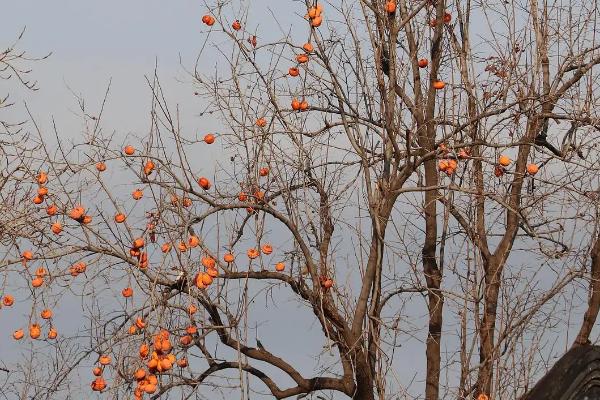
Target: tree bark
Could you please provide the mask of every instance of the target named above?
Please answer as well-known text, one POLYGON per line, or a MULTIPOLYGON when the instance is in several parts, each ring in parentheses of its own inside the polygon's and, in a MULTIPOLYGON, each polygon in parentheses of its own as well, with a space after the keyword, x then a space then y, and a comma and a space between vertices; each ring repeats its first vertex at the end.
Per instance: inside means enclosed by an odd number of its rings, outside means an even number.
POLYGON ((584 345, 589 343, 589 336, 592 330, 598 315, 600 308, 600 234, 595 242, 591 251, 591 271, 588 306, 584 316, 580 330, 572 346, 573 347, 584 345))
POLYGON ((374 378, 371 374, 366 357, 362 352, 357 352, 356 367, 355 377, 356 381, 356 390, 352 398, 354 400, 375 400, 374 387, 374 378))

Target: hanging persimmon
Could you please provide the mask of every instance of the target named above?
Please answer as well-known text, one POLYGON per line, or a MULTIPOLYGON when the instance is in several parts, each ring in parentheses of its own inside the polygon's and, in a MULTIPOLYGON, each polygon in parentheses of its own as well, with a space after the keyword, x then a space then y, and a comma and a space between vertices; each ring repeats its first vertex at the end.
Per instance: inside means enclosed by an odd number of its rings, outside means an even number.
POLYGON ((146 323, 144 321, 141 317, 137 317, 135 321, 135 324, 138 329, 144 329, 146 327, 146 323))
POLYGON ((31 283, 34 288, 37 288, 43 285, 44 281, 42 277, 37 277, 33 279, 31 283))
POLYGON ((190 325, 186 327, 186 333, 190 335, 195 335, 198 331, 197 327, 194 325, 190 325))
POLYGON ((211 184, 209 180, 205 177, 200 177, 198 180, 199 185, 205 190, 209 190, 211 186, 211 184))
POLYGON ((267 122, 265 118, 263 117, 257 119, 256 124, 259 127, 265 127, 267 124, 267 122))
POLYGON ((241 28, 241 24, 239 20, 235 20, 232 24, 232 28, 236 31, 239 31, 241 28))
POLYGON ((106 381, 100 376, 93 381, 92 380, 91 387, 93 391, 96 391, 100 392, 103 391, 107 386, 106 381))
POLYGON ((52 340, 57 338, 58 334, 57 330, 55 327, 51 327, 48 332, 47 337, 48 339, 52 340))
POLYGON ((209 133, 205 135, 203 139, 206 144, 213 144, 215 141, 215 135, 210 133, 209 133))
POLYGON ((285 268, 285 264, 282 262, 277 262, 275 266, 275 270, 279 272, 283 271, 285 268))
POLYGON ((393 0, 388 0, 386 3, 385 8, 386 12, 390 14, 394 14, 396 10, 396 2, 393 0))
POLYGON ((58 210, 57 206, 54 203, 46 208, 46 211, 47 215, 52 216, 56 215, 56 214, 58 210))
POLYGON ((205 273, 204 273, 200 275, 202 275, 202 282, 205 286, 209 286, 212 284, 213 280, 213 279, 209 274, 205 273))
POLYGON ((418 66, 421 68, 426 68, 428 65, 428 60, 424 58, 418 60, 418 66))
POLYGON ((437 80, 433 82, 433 88, 437 90, 439 90, 444 89, 445 85, 445 83, 443 81, 437 80))
POLYGON ((231 253, 227 253, 223 256, 223 260, 227 263, 231 263, 235 260, 235 256, 231 253))
POLYGON ((263 254, 268 255, 272 254, 273 250, 273 247, 269 244, 264 244, 261 248, 263 254))
POLYGON ((38 174, 36 179, 38 184, 42 185, 47 183, 48 179, 48 176, 46 172, 42 171, 41 170, 38 174))
POLYGON ((263 177, 267 176, 268 175, 270 170, 269 169, 268 167, 262 167, 259 171, 259 175, 263 177))
POLYGON ((195 276, 194 280, 195 286, 199 289, 205 289, 206 287, 206 286, 203 281, 203 273, 199 273, 195 276))
POLYGON ((209 26, 210 26, 214 25, 215 21, 216 21, 215 18, 209 15, 204 15, 202 18, 202 22, 209 26))
POLYGON ((153 171, 155 169, 155 165, 153 161, 152 160, 148 160, 145 165, 144 168, 144 174, 146 175, 150 175, 153 171))
POLYGON ((111 357, 108 355, 101 355, 98 360, 99 364, 102 365, 107 365, 111 363, 111 357))
POLYGON ((501 166, 506 167, 510 165, 512 161, 509 157, 505 155, 501 155, 498 159, 498 162, 501 166))
POLYGON ((20 340, 24 337, 24 333, 23 329, 19 329, 13 332, 13 338, 16 340, 20 340))
POLYGON ((135 152, 135 148, 133 146, 129 145, 128 145, 124 147, 124 153, 129 156, 133 155, 135 152))
POLYGON ((247 251, 247 255, 250 259, 254 259, 257 258, 260 254, 260 252, 255 248, 251 248, 247 251))
POLYGON ((29 334, 32 339, 38 339, 41 335, 41 328, 39 324, 35 323, 33 323, 32 325, 31 323, 29 330, 29 334))
POLYGON ((539 167, 535 164, 528 164, 526 168, 528 173, 531 175, 535 175, 538 173, 539 169, 539 167))
POLYGON ((298 76, 300 71, 299 70, 297 67, 290 67, 288 71, 289 75, 293 77, 297 77, 298 76))
POLYGON ((9 295, 5 295, 2 300, 2 304, 7 307, 9 307, 13 305, 14 303, 14 298, 13 296, 8 294, 9 295))
POLYGON ((144 379, 146 375, 146 371, 142 368, 138 368, 134 373, 134 378, 139 381, 140 380, 144 379))
POLYGON ((78 205, 71 210, 69 211, 68 216, 72 219, 78 221, 82 221, 83 217, 85 213, 85 209, 80 205, 78 205))
POLYGON ((133 293, 133 289, 131 287, 127 287, 122 290, 122 296, 126 298, 132 297, 133 293))
POLYGON ((215 268, 216 264, 216 263, 215 259, 209 256, 203 256, 201 260, 202 265, 206 268, 215 268))
POLYGON ((308 53, 310 53, 314 51, 314 49, 313 45, 309 42, 307 42, 301 47, 308 53))
POLYGON ((100 172, 104 172, 107 168, 105 163, 103 162, 97 162, 95 166, 98 171, 100 172))
POLYGON ((254 195, 257 200, 261 201, 263 200, 265 195, 263 194, 265 193, 259 190, 257 191, 256 191, 254 195))
POLYGON ((40 315, 42 319, 48 319, 52 318, 53 314, 53 312, 49 309, 43 309, 40 315))
POLYGON ((53 233, 58 235, 59 234, 62 232, 63 228, 62 229, 62 224, 59 222, 55 222, 51 225, 51 229, 53 233))
POLYGON ((200 240, 197 236, 193 235, 191 235, 188 239, 188 247, 190 248, 194 248, 200 245, 200 240))
POLYGON ((143 343, 142 345, 141 343, 139 350, 139 354, 141 358, 145 358, 148 356, 149 352, 149 347, 147 344, 143 343))
POLYGON ((182 358, 178 360, 177 359, 177 364, 180 368, 184 368, 188 366, 188 363, 187 358, 182 358))
POLYGON ((296 55, 296 61, 299 63, 305 63, 309 61, 309 58, 307 54, 303 53, 296 55))
POLYGON ((121 213, 117 213, 114 218, 115 222, 118 223, 123 223, 126 219, 126 218, 125 214, 121 213))
POLYGON ((132 198, 137 201, 138 200, 140 200, 143 196, 143 191, 139 189, 137 189, 132 192, 132 198))

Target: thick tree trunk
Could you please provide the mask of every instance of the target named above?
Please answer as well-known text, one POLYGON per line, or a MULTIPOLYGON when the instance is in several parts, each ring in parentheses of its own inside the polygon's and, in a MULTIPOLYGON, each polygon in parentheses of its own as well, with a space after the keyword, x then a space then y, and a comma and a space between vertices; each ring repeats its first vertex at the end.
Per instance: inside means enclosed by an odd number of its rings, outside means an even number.
MULTIPOLYGON (((440 353, 443 305, 444 301, 443 295, 440 289, 442 278, 436 257, 437 239, 437 196, 440 194, 436 191, 426 191, 425 196, 425 211, 426 233, 425 241, 422 251, 424 273, 428 290, 428 305, 429 319, 428 334, 426 342, 426 361, 427 363, 425 400, 437 400, 439 396, 439 385, 441 358, 440 353)), ((435 186, 438 182, 438 173, 435 159, 425 162, 425 180, 427 186, 435 186)))
POLYGON ((499 265, 492 260, 485 266, 485 285, 486 289, 484 295, 484 310, 482 322, 480 328, 480 368, 477 385, 478 392, 487 394, 491 393, 493 372, 495 328, 502 269, 499 265))
POLYGON ((360 358, 364 357, 362 354, 358 356, 359 358, 356 363, 356 370, 355 374, 356 384, 356 390, 352 398, 352 399, 357 400, 375 400, 374 385, 374 378, 371 374, 366 359, 362 360, 360 358))
MULTIPOLYGON (((424 273, 428 290, 428 305, 429 319, 428 334, 426 342, 426 381, 425 400, 438 400, 441 359, 440 355, 443 308, 443 297, 440 290, 442 275, 436 259, 437 241, 437 204, 439 193, 435 191, 425 191, 425 240, 422 251, 424 273)), ((428 151, 436 151, 436 125, 434 121, 436 110, 436 91, 434 87, 434 81, 437 76, 441 61, 441 49, 443 38, 443 24, 438 24, 434 29, 434 33, 431 44, 431 53, 432 65, 424 118, 425 125, 420 124, 419 129, 425 128, 425 137, 421 136, 421 145, 428 151)), ((438 179, 437 160, 433 158, 425 161, 425 186, 438 186, 438 179)), ((438 21, 442 19, 446 9, 446 0, 437 1, 435 10, 438 21)))
POLYGON ((589 344, 589 336, 592 330, 600 310, 600 235, 596 240, 591 251, 591 265, 588 307, 585 313, 580 330, 573 344, 573 347, 583 345, 589 344))

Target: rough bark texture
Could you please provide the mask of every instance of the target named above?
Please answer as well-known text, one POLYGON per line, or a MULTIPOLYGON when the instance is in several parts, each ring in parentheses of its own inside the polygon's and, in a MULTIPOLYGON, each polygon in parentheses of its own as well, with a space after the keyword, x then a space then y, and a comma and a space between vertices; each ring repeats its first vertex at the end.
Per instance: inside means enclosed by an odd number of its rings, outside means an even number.
POLYGON ((588 307, 584 315, 580 330, 572 346, 580 346, 589 344, 589 337, 598 315, 600 308, 600 237, 598 237, 595 242, 591 250, 590 282, 589 287, 589 294, 588 307))

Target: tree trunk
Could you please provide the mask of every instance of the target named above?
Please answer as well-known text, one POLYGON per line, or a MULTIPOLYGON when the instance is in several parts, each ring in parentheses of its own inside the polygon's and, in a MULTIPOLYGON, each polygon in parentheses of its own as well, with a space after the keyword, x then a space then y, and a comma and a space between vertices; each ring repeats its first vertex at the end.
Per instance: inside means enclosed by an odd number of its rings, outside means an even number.
POLYGON ((374 377, 371 375, 365 355, 359 352, 356 364, 356 370, 355 374, 356 384, 356 390, 352 398, 354 400, 375 400, 374 387, 374 377))
POLYGON ((484 313, 482 322, 480 328, 480 369, 477 384, 478 392, 487 394, 491 393, 493 372, 495 329, 499 293, 502 271, 502 267, 492 260, 485 265, 485 285, 486 289, 484 295, 484 313))
MULTIPOLYGON (((437 400, 439 396, 439 384, 441 359, 440 352, 443 305, 444 300, 440 289, 442 277, 436 258, 437 238, 437 198, 440 194, 436 191, 425 191, 425 210, 426 234, 425 241, 422 251, 424 273, 428 290, 428 304, 429 320, 428 333, 426 341, 426 358, 427 362, 425 400, 437 400)), ((435 186, 438 182, 438 173, 435 159, 425 162, 425 181, 427 186, 435 186)))
POLYGON ((598 315, 600 308, 600 235, 596 240, 591 251, 591 265, 588 307, 585 313, 580 330, 572 347, 589 344, 589 336, 592 330, 598 315))

